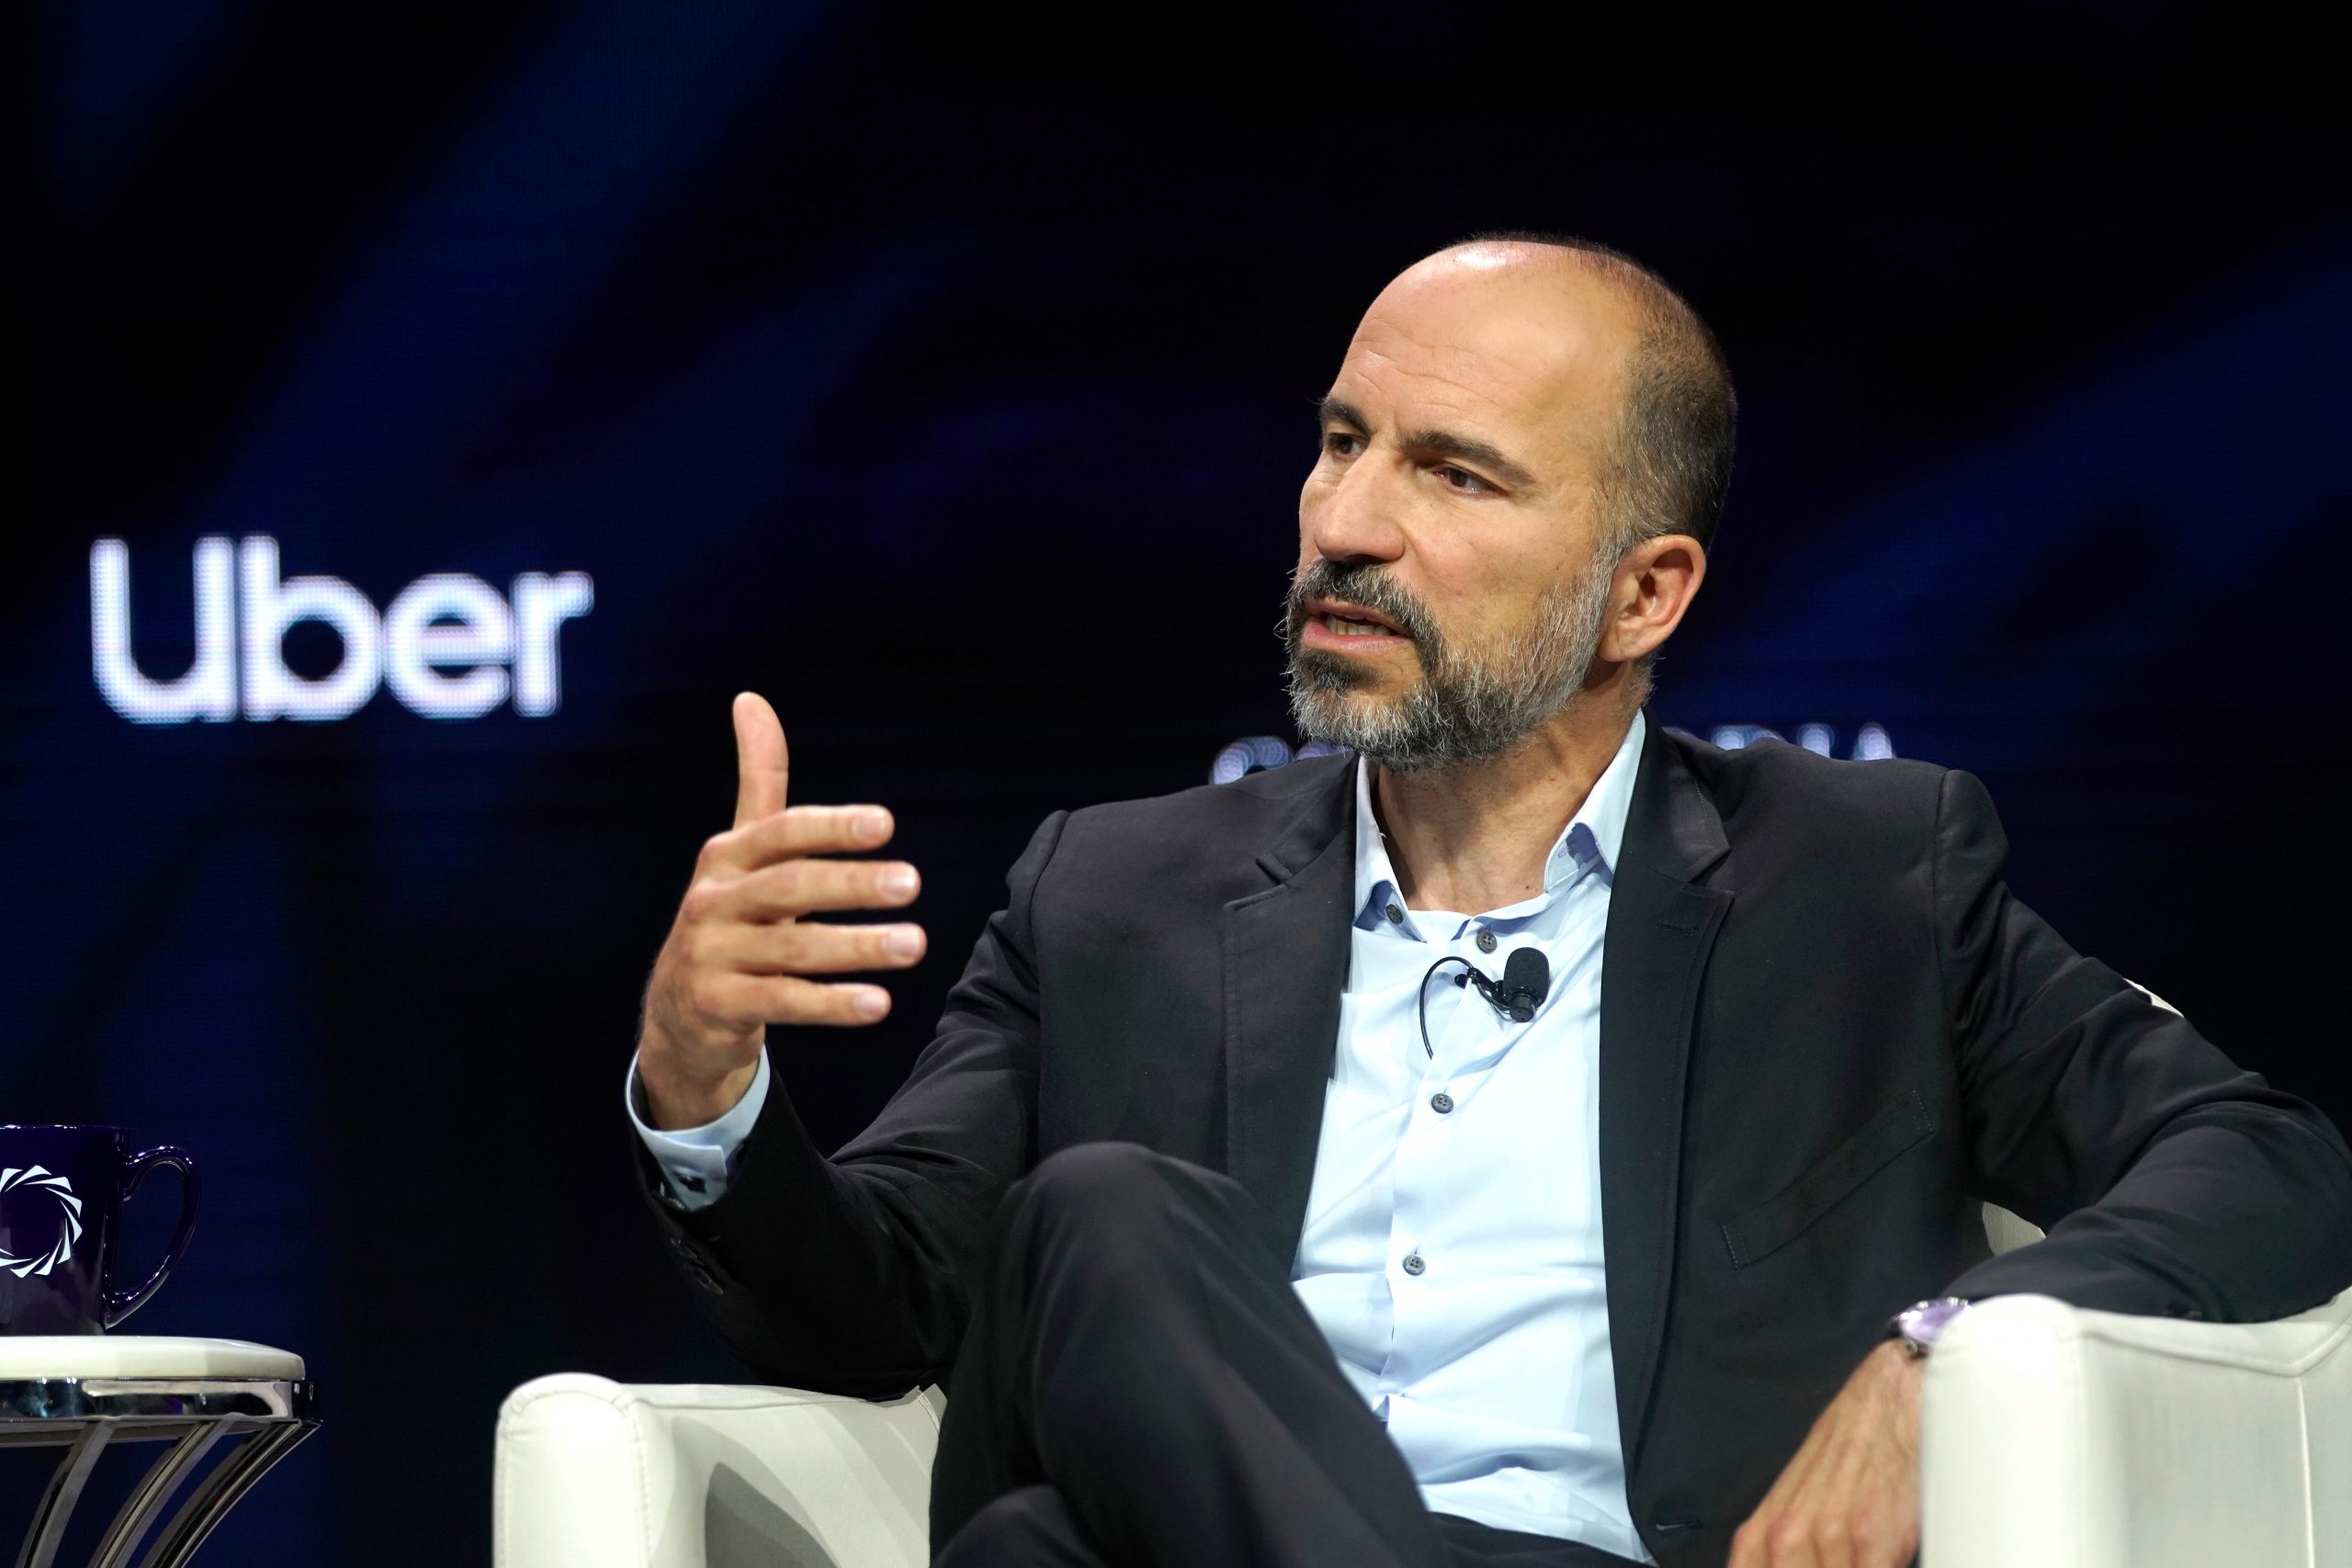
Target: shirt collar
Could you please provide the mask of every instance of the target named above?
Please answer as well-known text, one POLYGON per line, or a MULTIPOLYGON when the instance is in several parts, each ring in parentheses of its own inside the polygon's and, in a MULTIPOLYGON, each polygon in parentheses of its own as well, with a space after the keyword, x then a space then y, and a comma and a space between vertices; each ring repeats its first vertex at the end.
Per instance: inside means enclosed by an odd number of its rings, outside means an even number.
MULTIPOLYGON (((1597 869, 1613 882, 1613 870, 1621 850, 1646 728, 1645 713, 1637 709, 1614 755, 1547 855, 1543 892, 1534 902, 1551 898, 1588 870, 1597 869)), ((1356 925, 1370 929, 1383 922, 1390 902, 1402 906, 1393 866, 1373 807, 1368 763, 1360 757, 1356 770, 1355 857, 1356 925)))

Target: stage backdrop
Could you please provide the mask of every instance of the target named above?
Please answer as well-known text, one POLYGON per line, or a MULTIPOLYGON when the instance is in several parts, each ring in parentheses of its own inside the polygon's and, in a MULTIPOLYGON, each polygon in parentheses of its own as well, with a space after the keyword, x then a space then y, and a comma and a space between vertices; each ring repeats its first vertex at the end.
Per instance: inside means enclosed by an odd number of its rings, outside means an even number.
MULTIPOLYGON (((2352 1117, 2338 998, 2351 622, 2339 604, 2352 502, 2352 243, 2338 143, 2292 73, 2322 51, 2133 5, 1944 8, 1873 35, 1792 39, 1762 13, 1724 36, 1566 14, 1539 38, 1505 14, 1255 9, 1245 22, 1166 12, 1054 32, 987 8, 571 3, 314 6, 53 4, 38 19, 22 387, 34 493, 0 585, 0 1121, 104 1120, 194 1150, 206 1213, 180 1273, 127 1329, 250 1337, 300 1350, 322 1385, 329 1422, 221 1529, 208 1564, 486 1562, 492 1420, 507 1388, 560 1368, 638 1380, 727 1379, 633 1193, 620 1097, 640 985, 702 838, 729 821, 731 692, 766 692, 787 725, 797 799, 892 805, 933 942, 879 1029, 777 1036, 780 1074, 820 1140, 851 1134, 905 1071, 1025 836, 1049 809, 1188 787, 1287 755, 1276 622, 1314 414, 1357 312, 1393 270, 1473 229, 1530 225, 1589 232, 1655 263, 1721 328, 1742 387, 1740 466, 1708 588, 1661 666, 1657 718, 1733 744, 1767 730, 1841 756, 1917 756, 1981 773, 2010 828, 2013 886, 2077 944, 2168 997, 2244 1062, 2352 1117), (2264 51, 2274 91, 2248 107, 2222 80, 2243 51, 2264 51), (1768 67, 1782 46, 1854 67, 1768 67)), ((132 1254, 159 1247, 170 1178, 133 1204, 132 1254)))

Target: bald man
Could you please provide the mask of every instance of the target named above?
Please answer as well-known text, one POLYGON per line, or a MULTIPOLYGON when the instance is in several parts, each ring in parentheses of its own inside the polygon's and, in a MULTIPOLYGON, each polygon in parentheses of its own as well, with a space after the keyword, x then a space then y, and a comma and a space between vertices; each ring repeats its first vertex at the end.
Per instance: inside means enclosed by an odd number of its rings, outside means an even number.
POLYGON ((652 976, 629 1092, 647 1193, 717 1331, 766 1380, 875 1397, 947 1383, 931 1519, 939 1564, 1770 1565, 1894 1568, 1917 1550, 1918 1386, 1937 1332, 1975 1298, 2030 1291, 2106 1310, 2251 1321, 2324 1301, 2352 1276, 2352 1156, 2324 1116, 2245 1072, 2109 968, 2076 953, 2004 888, 2002 830, 1975 779, 1915 761, 1838 762, 1775 742, 1726 752, 1649 722, 1650 667, 1702 584, 1731 464, 1734 398, 1713 335, 1662 281, 1587 242, 1522 235, 1453 246, 1408 269, 1372 303, 1323 401, 1286 620, 1297 728, 1343 750, 1226 786, 1054 815, 1035 834, 911 1077, 866 1133, 828 1160, 809 1145, 778 1085, 806 1033, 772 1066, 767 1023, 861 1024, 887 1012, 885 989, 823 977, 908 964, 925 948, 920 927, 803 919, 910 903, 915 868, 867 858, 892 832, 882 808, 789 806, 784 733, 764 701, 739 698, 737 822, 709 842, 652 976), (1989 1198, 2049 1228, 2040 1244, 1991 1258, 1978 1214, 1989 1198))

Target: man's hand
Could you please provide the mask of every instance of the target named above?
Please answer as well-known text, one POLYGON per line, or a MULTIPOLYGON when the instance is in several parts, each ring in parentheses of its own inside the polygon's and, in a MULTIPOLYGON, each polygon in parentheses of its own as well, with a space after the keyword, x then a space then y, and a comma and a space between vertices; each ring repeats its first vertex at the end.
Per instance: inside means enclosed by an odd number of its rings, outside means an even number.
POLYGON ((809 912, 902 907, 917 894, 918 874, 905 863, 840 861, 815 856, 878 848, 892 835, 891 815, 880 807, 786 807, 789 756, 780 721, 766 700, 748 692, 734 699, 733 718, 739 755, 739 793, 733 829, 708 840, 648 985, 639 1064, 652 1124, 663 1130, 699 1125, 720 1117, 740 1100, 754 1077, 767 1022, 865 1024, 888 1015, 889 994, 878 986, 814 982, 803 976, 905 967, 922 956, 925 933, 914 924, 845 926, 801 921, 809 912))
POLYGON ((1919 1542, 1918 1450, 1920 1391, 1925 1363, 1888 1342, 1868 1356, 1816 1422, 1758 1508, 1735 1535, 1729 1568, 1901 1568, 1912 1560, 1919 1542))

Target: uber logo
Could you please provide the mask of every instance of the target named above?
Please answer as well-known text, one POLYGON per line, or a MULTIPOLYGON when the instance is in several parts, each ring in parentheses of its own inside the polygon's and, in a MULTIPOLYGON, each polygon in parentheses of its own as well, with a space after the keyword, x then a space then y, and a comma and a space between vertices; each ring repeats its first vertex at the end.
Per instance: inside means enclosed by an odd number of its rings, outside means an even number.
POLYGON ((329 721, 353 714, 385 683, 406 708, 430 718, 466 719, 483 716, 512 696, 514 712, 532 718, 555 713, 561 696, 559 634, 563 622, 587 614, 594 604, 593 581, 584 572, 524 573, 515 579, 510 597, 469 573, 435 573, 419 579, 401 592, 381 615, 356 588, 333 576, 280 577, 278 543, 268 536, 248 536, 235 547, 225 536, 202 537, 194 550, 196 658, 185 675, 161 682, 141 671, 132 654, 128 547, 118 538, 96 541, 90 558, 92 648, 96 685, 113 709, 136 723, 226 722, 234 718, 329 721), (283 662, 283 642, 289 628, 307 619, 331 627, 343 645, 339 666, 322 676, 299 676, 283 662))

